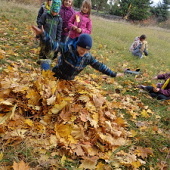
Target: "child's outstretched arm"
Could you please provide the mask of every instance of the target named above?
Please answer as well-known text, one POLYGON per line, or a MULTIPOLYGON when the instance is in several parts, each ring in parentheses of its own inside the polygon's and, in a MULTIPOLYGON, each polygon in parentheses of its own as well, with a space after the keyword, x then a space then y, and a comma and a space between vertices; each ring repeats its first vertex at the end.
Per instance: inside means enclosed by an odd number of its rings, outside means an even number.
POLYGON ((91 58, 90 65, 95 69, 101 72, 102 73, 112 77, 119 77, 124 76, 124 73, 118 73, 113 71, 104 64, 100 62, 91 56, 91 58))
POLYGON ((32 28, 34 31, 36 35, 40 35, 45 32, 44 31, 43 25, 41 29, 36 26, 32 26, 32 28))
POLYGON ((41 29, 36 26, 32 26, 32 28, 35 32, 37 36, 38 34, 40 37, 40 41, 47 47, 51 50, 53 51, 57 51, 58 47, 59 47, 59 43, 57 41, 53 41, 52 39, 47 32, 45 32, 43 27, 43 25, 41 29))

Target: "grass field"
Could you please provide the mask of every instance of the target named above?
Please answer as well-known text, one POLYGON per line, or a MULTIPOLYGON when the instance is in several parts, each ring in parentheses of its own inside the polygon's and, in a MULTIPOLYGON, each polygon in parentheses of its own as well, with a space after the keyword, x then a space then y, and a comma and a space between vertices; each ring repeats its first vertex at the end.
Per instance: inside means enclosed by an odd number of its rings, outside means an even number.
MULTIPOLYGON (((153 152, 152 156, 148 157, 145 154, 140 157, 145 158, 146 164, 140 167, 136 166, 136 169, 147 170, 169 170, 170 148, 170 113, 170 103, 165 101, 157 101, 156 99, 152 99, 146 94, 140 93, 136 86, 140 84, 152 85, 157 83, 151 78, 160 73, 170 72, 170 30, 168 30, 156 27, 143 27, 139 25, 132 25, 126 22, 122 22, 107 20, 92 15, 93 29, 92 33, 93 41, 93 48, 91 52, 96 58, 104 63, 114 71, 122 72, 127 68, 134 70, 140 67, 142 74, 141 76, 134 76, 130 75, 115 79, 113 83, 107 83, 112 81, 109 77, 107 82, 100 80, 101 74, 88 67, 81 74, 82 76, 86 74, 98 76, 92 76, 94 81, 100 85, 102 90, 107 92, 103 95, 111 102, 113 97, 108 94, 117 92, 124 96, 131 96, 131 101, 136 97, 143 102, 142 107, 152 111, 152 114, 143 113, 141 108, 142 116, 133 112, 131 113, 139 115, 134 118, 134 114, 130 116, 124 109, 120 110, 119 114, 122 114, 128 123, 128 128, 137 134, 134 138, 131 139, 131 145, 136 146, 140 146, 144 148, 151 148, 153 152), (146 34, 149 47, 149 55, 141 59, 132 56, 128 49, 135 37, 142 34, 146 34), (139 125, 144 124, 144 126, 139 125)), ((23 68, 27 70, 34 67, 38 67, 35 61, 38 59, 37 44, 34 40, 34 34, 31 29, 31 25, 35 25, 38 8, 34 6, 27 6, 1 0, 0 3, 0 18, 1 22, 0 27, 0 70, 1 72, 10 65, 11 67, 16 63, 22 67, 22 63, 28 62, 28 68, 23 68)), ((24 142, 14 147, 1 145, 0 148, 0 170, 4 168, 4 163, 7 169, 10 169, 14 161, 17 162, 24 159, 32 168, 38 166, 36 155, 32 153, 32 149, 27 147, 24 142)), ((79 164, 78 160, 70 160, 63 162, 63 157, 55 156, 60 165, 61 170, 67 169, 78 170, 79 164)), ((0 125, 0 144, 3 137, 3 126, 0 125)), ((39 169, 50 169, 50 166, 42 163, 39 169)), ((132 169, 131 165, 123 166, 118 169, 126 169, 130 170, 132 169)), ((107 166, 111 169, 117 169, 107 162, 107 166)), ((98 170, 101 168, 98 165, 98 170)), ((133 168, 135 170, 135 165, 133 168)), ((127 150, 128 148, 123 149, 127 150)))

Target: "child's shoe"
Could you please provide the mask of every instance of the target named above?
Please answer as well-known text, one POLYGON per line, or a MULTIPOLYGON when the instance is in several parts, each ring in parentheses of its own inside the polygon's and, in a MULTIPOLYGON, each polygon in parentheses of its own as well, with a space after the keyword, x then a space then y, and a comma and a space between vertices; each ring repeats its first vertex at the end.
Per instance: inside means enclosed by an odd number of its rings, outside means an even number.
POLYGON ((41 59, 37 61, 37 64, 40 64, 42 70, 50 70, 51 66, 51 60, 49 59, 41 59))

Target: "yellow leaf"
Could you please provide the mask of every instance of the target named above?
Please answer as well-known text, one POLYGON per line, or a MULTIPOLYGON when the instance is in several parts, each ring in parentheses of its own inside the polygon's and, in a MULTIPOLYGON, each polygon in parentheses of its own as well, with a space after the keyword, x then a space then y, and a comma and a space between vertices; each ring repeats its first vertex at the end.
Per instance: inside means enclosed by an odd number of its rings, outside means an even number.
POLYGON ((0 152, 0 162, 3 158, 3 154, 4 153, 0 152))
POLYGON ((69 137, 67 136, 71 134, 71 126, 69 124, 63 125, 65 124, 55 124, 55 129, 56 133, 58 133, 60 137, 69 137))
POLYGON ((115 120, 116 123, 120 126, 125 126, 126 123, 123 118, 119 117, 118 116, 115 120))
POLYGON ((25 123, 32 127, 33 125, 33 121, 29 119, 27 119, 26 118, 25 123))
POLYGON ((66 160, 66 156, 64 154, 61 159, 61 163, 63 166, 66 160))
POLYGON ((131 132, 131 135, 128 137, 133 137, 137 135, 137 132, 133 130, 129 131, 131 132))
POLYGON ((132 162, 131 164, 135 169, 140 167, 141 165, 140 161, 134 161, 136 162, 132 162))
POLYGON ((63 100, 60 104, 56 104, 52 107, 51 112, 54 114, 56 114, 65 107, 68 103, 67 101, 63 100))
POLYGON ((26 96, 29 100, 28 99, 28 104, 37 105, 39 104, 40 96, 37 91, 36 91, 32 89, 31 89, 27 91, 27 95, 26 96))
POLYGON ((147 112, 146 110, 142 110, 141 115, 141 116, 146 118, 150 117, 147 112))

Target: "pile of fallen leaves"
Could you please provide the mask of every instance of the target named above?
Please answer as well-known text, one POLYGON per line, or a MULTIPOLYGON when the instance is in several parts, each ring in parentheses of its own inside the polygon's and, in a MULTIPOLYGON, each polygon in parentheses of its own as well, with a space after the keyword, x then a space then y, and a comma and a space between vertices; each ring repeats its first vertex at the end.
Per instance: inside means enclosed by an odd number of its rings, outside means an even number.
MULTIPOLYGON (((110 102, 103 96, 103 92, 95 82, 89 83, 85 77, 80 77, 73 81, 57 80, 51 71, 41 71, 37 69, 26 71, 19 70, 17 65, 7 67, 1 74, 0 89, 0 136, 2 139, 3 146, 14 146, 19 144, 23 141, 26 141, 28 147, 33 147, 33 151, 39 158, 39 163, 45 162, 56 167, 58 166, 54 158, 54 157, 58 155, 62 157, 62 162, 66 160, 66 156, 72 159, 81 159, 80 168, 93 169, 98 168, 98 169, 102 168, 109 162, 113 167, 118 168, 123 165, 131 167, 135 169, 146 163, 144 159, 153 154, 151 148, 131 147, 127 152, 117 149, 121 147, 131 146, 130 138, 134 135, 130 132, 121 112, 121 110, 125 110, 133 115, 137 114, 142 106, 141 102, 137 105, 139 99, 135 98, 123 97, 118 94, 112 94, 112 102, 110 102), (46 153, 50 151, 50 155, 46 153)), ((15 167, 20 166, 15 163, 15 167)))

